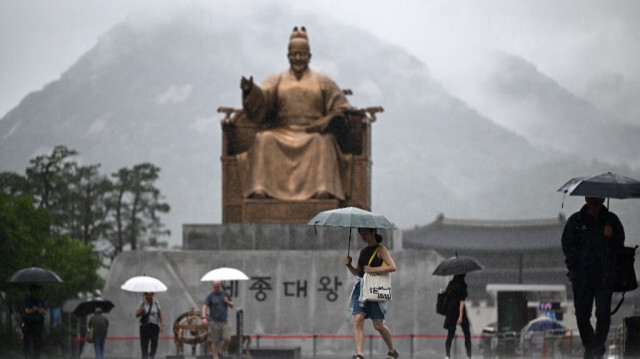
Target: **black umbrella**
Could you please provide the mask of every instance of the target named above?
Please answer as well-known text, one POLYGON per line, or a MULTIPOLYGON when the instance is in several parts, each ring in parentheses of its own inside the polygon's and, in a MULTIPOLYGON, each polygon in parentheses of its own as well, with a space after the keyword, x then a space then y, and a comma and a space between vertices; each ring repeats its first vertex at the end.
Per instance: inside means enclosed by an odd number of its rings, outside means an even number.
POLYGON ((640 198, 640 181, 621 175, 609 172, 597 175, 585 177, 575 177, 571 179, 558 189, 558 192, 562 192, 574 196, 578 196, 621 199, 630 198, 640 198))
POLYGON ((96 308, 101 308, 104 313, 107 313, 116 306, 110 301, 105 299, 99 298, 96 298, 79 303, 74 310, 73 314, 80 317, 88 315, 94 313, 96 308))
POLYGON ((471 257, 463 256, 458 256, 456 253, 456 256, 447 259, 440 263, 437 267, 432 274, 442 276, 452 275, 463 274, 473 271, 479 270, 484 268, 478 261, 471 257))
POLYGON ((5 282, 12 283, 64 283, 64 281, 55 273, 49 270, 38 267, 32 267, 15 271, 5 282))

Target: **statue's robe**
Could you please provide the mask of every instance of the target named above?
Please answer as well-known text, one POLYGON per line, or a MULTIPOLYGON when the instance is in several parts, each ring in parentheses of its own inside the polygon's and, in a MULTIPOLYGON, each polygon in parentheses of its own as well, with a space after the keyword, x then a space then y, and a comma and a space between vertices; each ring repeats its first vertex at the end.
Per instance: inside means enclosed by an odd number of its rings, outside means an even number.
POLYGON ((342 90, 328 77, 308 69, 298 81, 291 70, 268 77, 260 86, 255 86, 243 96, 243 106, 248 119, 256 123, 268 126, 257 134, 253 144, 249 151, 240 155, 244 173, 243 194, 245 198, 258 194, 284 200, 305 200, 321 194, 328 194, 343 201, 349 195, 351 182, 352 156, 342 153, 333 135, 329 133, 306 132, 305 129, 321 118, 333 112, 348 108, 349 104, 342 90))

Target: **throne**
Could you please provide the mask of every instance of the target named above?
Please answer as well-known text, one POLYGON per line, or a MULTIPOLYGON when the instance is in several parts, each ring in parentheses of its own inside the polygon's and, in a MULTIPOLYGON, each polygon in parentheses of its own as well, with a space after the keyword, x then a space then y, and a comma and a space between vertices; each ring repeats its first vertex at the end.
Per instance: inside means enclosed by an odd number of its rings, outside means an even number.
MULTIPOLYGON (((347 198, 343 201, 336 199, 311 199, 298 201, 288 200, 243 198, 243 172, 237 155, 250 149, 257 133, 265 128, 250 121, 246 117, 243 110, 226 107, 220 107, 217 111, 226 115, 221 121, 222 133, 222 201, 223 223, 306 223, 320 211, 352 206, 369 210, 371 200, 371 125, 376 119, 376 113, 384 111, 381 107, 353 108, 347 111, 347 120, 339 124, 329 126, 328 131, 334 135, 342 152, 353 156, 353 160, 350 189, 347 198)), ((350 90, 344 90, 345 94, 351 94, 350 90)))

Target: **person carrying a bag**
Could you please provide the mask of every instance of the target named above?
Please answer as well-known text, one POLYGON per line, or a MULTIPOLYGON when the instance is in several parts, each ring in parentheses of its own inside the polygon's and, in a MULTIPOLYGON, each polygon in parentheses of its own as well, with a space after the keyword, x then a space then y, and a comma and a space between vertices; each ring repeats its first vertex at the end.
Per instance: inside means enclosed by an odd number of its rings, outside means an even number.
POLYGON ((163 319, 161 309, 157 301, 153 300, 154 292, 145 292, 143 299, 140 303, 135 313, 136 318, 140 318, 140 335, 142 359, 154 359, 157 348, 159 332, 163 329, 163 319))
POLYGON ((603 358, 607 351, 606 343, 611 321, 611 302, 616 273, 616 259, 615 248, 624 246, 625 236, 623 227, 618 217, 604 206, 605 198, 591 197, 585 197, 585 205, 577 212, 571 215, 567 221, 561 238, 561 242, 569 278, 572 284, 576 319, 582 344, 585 350, 584 359, 603 358), (596 330, 590 322, 595 301, 596 330))
POLYGON ((359 228, 358 231, 362 239, 365 243, 366 247, 362 249, 355 267, 353 266, 351 257, 345 257, 344 262, 348 269, 357 279, 350 297, 349 306, 354 317, 354 337, 357 353, 351 359, 364 359, 363 351, 364 337, 363 328, 365 319, 371 319, 374 327, 380 334, 388 348, 387 359, 397 359, 399 354, 393 345, 390 330, 384 323, 387 306, 387 302, 363 302, 361 293, 362 279, 365 273, 372 273, 381 274, 395 272, 396 268, 395 264, 387 249, 383 246, 379 244, 383 238, 377 234, 375 229, 369 228, 359 228))
POLYGON ((467 285, 465 281, 465 274, 459 274, 454 276, 447 286, 445 293, 447 293, 447 304, 445 320, 443 327, 449 331, 445 343, 446 359, 450 358, 451 345, 458 325, 460 325, 464 334, 466 354, 467 359, 471 359, 471 343, 470 324, 466 313, 465 302, 467 295, 467 285))
POLYGON ((109 323, 108 319, 102 314, 103 310, 99 307, 97 307, 94 312, 94 315, 90 319, 88 325, 91 331, 93 331, 93 341, 96 359, 103 359, 104 347, 105 342, 107 335, 109 323))

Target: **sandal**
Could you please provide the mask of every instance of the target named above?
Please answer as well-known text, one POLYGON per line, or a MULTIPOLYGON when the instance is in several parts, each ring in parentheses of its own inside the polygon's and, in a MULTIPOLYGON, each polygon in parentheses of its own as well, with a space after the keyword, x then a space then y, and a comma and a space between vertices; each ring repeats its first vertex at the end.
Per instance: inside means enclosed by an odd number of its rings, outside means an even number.
POLYGON ((387 359, 397 359, 399 357, 399 353, 394 348, 394 352, 388 352, 387 355, 387 359))

